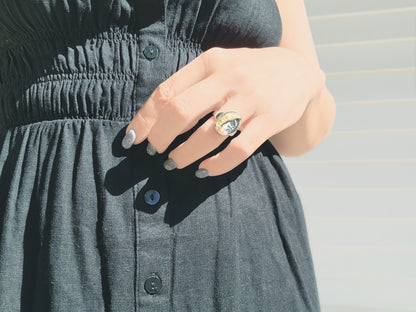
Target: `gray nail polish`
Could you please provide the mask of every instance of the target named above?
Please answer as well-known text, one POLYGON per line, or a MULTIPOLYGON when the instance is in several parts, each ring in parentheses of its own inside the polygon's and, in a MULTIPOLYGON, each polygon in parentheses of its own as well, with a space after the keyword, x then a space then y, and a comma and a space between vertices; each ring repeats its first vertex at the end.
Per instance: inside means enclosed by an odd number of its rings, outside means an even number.
POLYGON ((172 170, 176 168, 177 168, 177 164, 175 162, 172 158, 170 158, 166 160, 163 165, 166 170, 172 170))
POLYGON ((128 149, 132 146, 136 138, 136 134, 134 130, 135 129, 130 129, 126 135, 124 137, 122 141, 122 144, 123 148, 128 149))
POLYGON ((198 169, 195 173, 195 176, 199 178, 204 178, 210 175, 209 174, 209 173, 207 169, 200 168, 202 169, 198 169))
POLYGON ((157 151, 149 141, 146 149, 146 150, 148 154, 152 156, 156 154, 157 152, 157 151))

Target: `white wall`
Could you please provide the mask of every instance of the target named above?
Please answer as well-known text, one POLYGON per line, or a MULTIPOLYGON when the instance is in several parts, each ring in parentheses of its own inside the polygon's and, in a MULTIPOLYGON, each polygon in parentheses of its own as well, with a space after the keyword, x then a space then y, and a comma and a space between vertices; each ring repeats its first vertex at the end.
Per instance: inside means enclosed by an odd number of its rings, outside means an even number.
POLYGON ((327 85, 337 102, 337 113, 335 123, 329 135, 312 151, 299 157, 284 157, 303 202, 313 256, 315 265, 322 308, 322 312, 361 311, 393 312, 416 311, 416 2, 411 0, 304 0, 322 69, 327 73, 327 85))

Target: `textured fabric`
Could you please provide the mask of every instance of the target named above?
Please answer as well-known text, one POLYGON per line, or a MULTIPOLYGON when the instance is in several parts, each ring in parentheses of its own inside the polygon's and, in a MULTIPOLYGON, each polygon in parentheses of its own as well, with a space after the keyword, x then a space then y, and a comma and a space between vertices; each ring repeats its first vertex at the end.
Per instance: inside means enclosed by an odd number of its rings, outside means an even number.
POLYGON ((199 179, 193 175, 200 162, 226 147, 231 137, 215 150, 186 168, 166 171, 162 165, 169 152, 185 140, 210 116, 206 116, 191 130, 177 137, 165 153, 149 157, 145 150, 147 140, 125 151, 121 145, 126 126, 158 85, 204 51, 212 47, 263 47, 279 45, 282 31, 280 15, 274 0, 99 0, 15 0, 0 2, 0 311, 123 311, 319 311, 319 300, 302 204, 284 162, 268 140, 246 160, 227 174, 199 179), (149 294, 143 286, 153 272, 163 281, 159 294, 149 294), (148 59, 142 52, 151 44, 160 49, 159 57, 148 59), (153 205, 149 204, 144 194, 150 190, 159 191, 160 199, 153 205))

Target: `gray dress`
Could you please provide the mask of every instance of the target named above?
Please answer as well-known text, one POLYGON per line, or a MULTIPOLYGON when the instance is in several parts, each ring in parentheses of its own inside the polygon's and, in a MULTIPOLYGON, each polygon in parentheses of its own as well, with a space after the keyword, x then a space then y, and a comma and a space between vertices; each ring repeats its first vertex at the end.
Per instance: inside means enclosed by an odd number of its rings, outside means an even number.
POLYGON ((191 130, 178 136, 165 153, 149 156, 146 152, 147 140, 126 151, 121 145, 126 126, 158 85, 205 50, 215 46, 230 48, 245 47, 256 48, 279 45, 282 31, 280 15, 275 0, 14 0, 1 0, 0 5, 0 312, 25 311, 237 311, 319 311, 320 307, 313 264, 301 201, 282 158, 267 139, 246 161, 225 174, 201 179, 194 175, 200 162, 225 148, 231 137, 209 154, 185 168, 166 171, 162 165, 169 152, 189 137, 211 114, 204 117, 191 130))

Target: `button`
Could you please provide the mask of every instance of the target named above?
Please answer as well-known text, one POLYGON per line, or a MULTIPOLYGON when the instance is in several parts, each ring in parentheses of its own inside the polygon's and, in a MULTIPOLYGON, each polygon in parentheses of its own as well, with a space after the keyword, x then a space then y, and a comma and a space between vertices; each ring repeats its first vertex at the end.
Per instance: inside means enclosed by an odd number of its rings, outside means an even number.
POLYGON ((143 52, 146 58, 149 59, 153 59, 157 57, 158 57, 159 53, 159 48, 153 45, 148 45, 144 50, 143 52))
POLYGON ((160 195, 158 191, 152 189, 147 191, 146 192, 144 195, 145 200, 147 204, 153 205, 157 203, 159 201, 160 197, 160 195))
POLYGON ((144 287, 147 293, 152 294, 160 293, 160 288, 161 290, 162 284, 161 279, 155 274, 153 274, 150 276, 145 280, 144 287))

